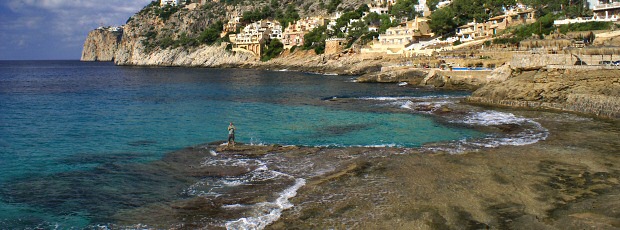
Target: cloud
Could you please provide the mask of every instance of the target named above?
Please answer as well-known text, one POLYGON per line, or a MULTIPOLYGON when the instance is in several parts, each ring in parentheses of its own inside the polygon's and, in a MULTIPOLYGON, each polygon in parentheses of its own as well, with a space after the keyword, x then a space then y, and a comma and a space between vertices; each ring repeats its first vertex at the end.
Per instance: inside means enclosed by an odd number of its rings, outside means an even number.
MULTIPOLYGON (((66 52, 60 53, 62 59, 67 59, 69 54, 74 59, 79 58, 84 40, 89 31, 103 25, 122 25, 132 15, 152 1, 150 0, 24 0, 8 0, 0 4, 0 34, 7 34, 11 36, 0 36, 0 49, 31 55, 33 59, 37 59, 37 52, 46 52, 39 47, 52 46, 56 49, 66 48, 66 52)), ((10 59, 11 55, 4 51, 0 55, 0 59, 10 59)))

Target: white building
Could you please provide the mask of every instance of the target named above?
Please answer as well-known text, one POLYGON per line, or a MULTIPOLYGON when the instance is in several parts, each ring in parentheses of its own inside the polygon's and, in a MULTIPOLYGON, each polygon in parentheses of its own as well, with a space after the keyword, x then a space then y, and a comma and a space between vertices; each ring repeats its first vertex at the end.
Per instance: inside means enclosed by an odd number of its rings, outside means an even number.
POLYGON ((415 6, 415 11, 419 13, 424 17, 426 17, 430 16, 430 10, 427 5, 426 2, 426 0, 418 0, 418 4, 416 5, 415 6))
POLYGON ((250 52, 256 56, 260 57, 263 51, 262 45, 269 39, 277 39, 282 40, 282 27, 280 23, 276 21, 264 20, 259 21, 245 26, 239 34, 230 34, 229 37, 230 40, 233 45, 233 51, 250 52))
POLYGON ((180 0, 160 0, 160 6, 163 7, 167 5, 176 6, 180 4, 180 0))
POLYGON ((445 0, 443 1, 442 1, 438 3, 437 3, 436 7, 438 8, 436 9, 442 8, 451 4, 452 2, 452 0, 445 0))

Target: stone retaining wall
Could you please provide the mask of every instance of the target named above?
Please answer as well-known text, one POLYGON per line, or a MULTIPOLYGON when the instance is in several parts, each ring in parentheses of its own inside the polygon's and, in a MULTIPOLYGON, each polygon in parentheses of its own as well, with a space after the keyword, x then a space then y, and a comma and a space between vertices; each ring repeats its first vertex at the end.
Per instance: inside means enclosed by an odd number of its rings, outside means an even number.
POLYGON ((511 67, 515 68, 526 69, 538 69, 543 68, 549 66, 574 66, 576 62, 580 59, 584 62, 585 65, 598 65, 602 61, 612 61, 611 56, 607 55, 590 55, 568 54, 515 54, 512 59, 510 63, 511 67))

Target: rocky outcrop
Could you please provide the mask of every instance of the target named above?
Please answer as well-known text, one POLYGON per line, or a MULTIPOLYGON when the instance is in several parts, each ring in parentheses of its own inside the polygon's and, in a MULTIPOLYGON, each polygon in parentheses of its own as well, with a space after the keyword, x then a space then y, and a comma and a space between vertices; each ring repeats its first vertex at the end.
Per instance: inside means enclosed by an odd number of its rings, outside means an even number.
POLYGON ((121 65, 158 66, 175 66, 198 67, 240 67, 244 63, 249 63, 254 61, 254 56, 243 53, 239 53, 235 54, 225 49, 226 45, 224 42, 221 46, 202 46, 190 50, 182 48, 166 49, 147 53, 142 51, 143 47, 135 44, 127 45, 117 51, 116 58, 116 64, 121 65))
MULTIPOLYGON (((506 73, 486 71, 455 71, 432 69, 408 68, 401 68, 399 69, 384 69, 383 71, 371 73, 363 75, 357 79, 357 82, 366 83, 392 83, 405 82, 411 85, 444 89, 465 90, 474 90, 481 87, 490 81, 496 81, 505 76, 506 73), (492 73, 496 73, 491 77, 489 77, 492 73)), ((504 69, 498 68, 500 70, 505 71, 504 69)))
POLYGON ((365 83, 391 83, 406 82, 413 85, 420 85, 424 81, 426 76, 430 75, 428 70, 418 69, 401 69, 397 70, 393 70, 376 72, 363 75, 358 78, 356 82, 365 83))
POLYGON ((378 56, 371 56, 363 55, 351 50, 346 50, 340 53, 325 55, 316 55, 313 50, 305 50, 297 49, 293 52, 286 51, 279 57, 266 62, 258 62, 251 64, 255 68, 278 70, 284 69, 296 71, 343 75, 360 75, 379 71, 383 65, 388 65, 394 62, 395 60, 378 56))
POLYGON ((543 69, 538 71, 525 71, 505 81, 490 83, 474 92, 466 101, 473 103, 515 107, 550 109, 582 113, 594 115, 598 117, 620 119, 620 70, 594 70, 584 71, 543 69))
POLYGON ((115 55, 122 37, 122 31, 113 31, 106 29, 95 29, 89 33, 84 43, 81 59, 81 61, 112 61, 115 59, 115 55))

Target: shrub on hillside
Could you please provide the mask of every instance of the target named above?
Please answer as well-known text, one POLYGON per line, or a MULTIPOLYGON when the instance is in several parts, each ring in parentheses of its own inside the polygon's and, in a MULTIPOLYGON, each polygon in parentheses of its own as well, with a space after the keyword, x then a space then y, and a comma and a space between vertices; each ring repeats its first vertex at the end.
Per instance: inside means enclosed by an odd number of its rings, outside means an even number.
POLYGON ((278 56, 283 50, 283 44, 277 39, 272 39, 266 46, 265 51, 262 55, 261 57, 261 61, 267 61, 273 58, 278 56))

